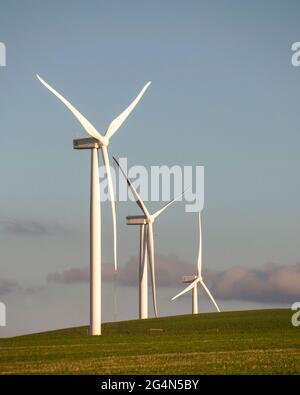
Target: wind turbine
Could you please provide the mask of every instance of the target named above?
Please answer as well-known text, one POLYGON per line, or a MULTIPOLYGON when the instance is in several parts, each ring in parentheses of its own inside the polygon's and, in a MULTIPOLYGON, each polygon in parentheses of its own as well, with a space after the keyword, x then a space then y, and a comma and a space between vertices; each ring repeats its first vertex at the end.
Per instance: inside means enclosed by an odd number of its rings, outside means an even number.
POLYGON ((129 225, 140 225, 140 247, 139 270, 139 318, 144 319, 148 318, 148 297, 147 252, 150 266, 152 289, 153 304, 155 316, 157 317, 156 285, 155 272, 154 249, 153 224, 158 216, 170 206, 171 204, 182 196, 184 192, 170 201, 154 213, 150 214, 143 201, 130 180, 116 158, 112 157, 120 169, 127 181, 127 183, 131 190, 138 205, 143 212, 144 215, 136 216, 126 216, 128 226, 129 225))
POLYGON ((110 123, 104 134, 100 134, 92 124, 67 100, 47 83, 38 75, 37 76, 40 82, 51 92, 62 101, 78 120, 86 131, 91 137, 75 139, 73 142, 74 149, 91 149, 91 172, 90 195, 90 335, 101 335, 101 212, 100 199, 99 176, 99 167, 98 150, 101 149, 107 176, 109 195, 110 195, 113 223, 113 244, 114 266, 117 271, 117 252, 116 217, 114 193, 107 149, 110 139, 120 127, 137 104, 150 84, 150 82, 147 83, 138 95, 124 111, 110 123))
POLYGON ((204 289, 214 305, 217 311, 220 312, 220 310, 218 306, 211 293, 205 284, 202 277, 202 237, 201 216, 201 212, 199 212, 199 245, 197 265, 197 275, 191 276, 183 276, 183 283, 189 283, 189 285, 182 291, 171 299, 174 300, 186 293, 192 290, 192 314, 198 314, 198 285, 201 285, 204 289))

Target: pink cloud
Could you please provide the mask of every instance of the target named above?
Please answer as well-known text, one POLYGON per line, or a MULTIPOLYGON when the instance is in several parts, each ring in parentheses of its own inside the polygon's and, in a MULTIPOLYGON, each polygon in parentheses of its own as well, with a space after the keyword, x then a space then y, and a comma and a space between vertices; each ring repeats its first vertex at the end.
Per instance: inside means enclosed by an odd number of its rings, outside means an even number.
MULTIPOLYGON (((195 266, 181 261, 175 256, 170 256, 156 255, 156 270, 157 284, 161 286, 169 286, 179 284, 181 283, 181 278, 183 275, 194 274, 195 266)), ((89 270, 87 266, 82 268, 70 268, 60 273, 56 272, 48 274, 47 281, 67 284, 78 283, 84 283, 89 281, 89 270)), ((124 267, 119 267, 117 274, 117 279, 118 283, 129 286, 136 286, 138 279, 138 257, 133 256, 124 267)), ((113 264, 103 263, 102 266, 102 276, 103 280, 108 282, 113 281, 114 275, 113 264)))
MULTIPOLYGON (((300 300, 300 263, 296 264, 278 265, 266 265, 259 269, 247 268, 239 266, 233 267, 219 272, 205 271, 205 277, 210 288, 216 298, 230 300, 237 300, 276 303, 288 303, 300 300)), ((179 260, 176 256, 156 255, 156 277, 158 286, 181 286, 182 275, 194 275, 196 270, 196 265, 179 260)), ((86 283, 89 281, 89 270, 87 266, 83 268, 70 268, 61 273, 50 273, 47 277, 47 281, 68 284, 83 282, 86 283)), ((125 266, 119 268, 117 275, 117 283, 128 286, 137 286, 138 282, 138 257, 132 257, 125 266)), ((104 263, 102 266, 102 277, 104 281, 111 282, 114 278, 114 273, 112 264, 104 263)))
POLYGON ((300 263, 296 264, 278 265, 265 265, 260 269, 256 269, 237 267, 233 267, 222 272, 210 276, 211 282, 211 286, 214 291, 214 295, 222 299, 231 299, 249 301, 272 302, 280 302, 284 303, 297 301, 300 297, 300 263))

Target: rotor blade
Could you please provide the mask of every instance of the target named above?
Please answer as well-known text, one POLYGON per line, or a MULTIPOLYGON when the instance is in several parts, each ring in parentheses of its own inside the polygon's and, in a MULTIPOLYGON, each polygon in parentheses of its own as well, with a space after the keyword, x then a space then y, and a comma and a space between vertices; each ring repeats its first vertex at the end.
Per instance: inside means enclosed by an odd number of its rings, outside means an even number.
POLYGON ((166 209, 177 200, 182 196, 183 196, 187 189, 184 191, 176 197, 170 201, 166 204, 160 209, 153 214, 152 215, 153 218, 155 219, 157 217, 166 209))
POLYGON ((129 115, 137 104, 150 84, 152 83, 148 82, 141 91, 138 95, 126 109, 116 118, 111 122, 106 132, 105 136, 109 139, 119 128, 129 115))
POLYGON ((115 162, 118 166, 124 176, 127 181, 128 186, 130 187, 138 205, 144 213, 147 218, 150 218, 151 216, 144 203, 135 188, 118 161, 114 156, 113 158, 115 162))
POLYGON ((101 142, 103 141, 103 138, 93 125, 76 109, 73 105, 60 94, 47 83, 38 75, 37 76, 37 77, 42 84, 51 92, 64 103, 67 108, 71 111, 81 124, 88 134, 96 139, 101 142))
POLYGON ((188 285, 185 289, 172 298, 171 300, 174 300, 186 293, 193 289, 196 284, 200 281, 199 278, 196 278, 192 283, 188 285))
POLYGON ((155 272, 154 251, 154 247, 153 228, 152 223, 149 223, 148 226, 148 253, 150 266, 151 274, 152 287, 153 305, 156 318, 157 316, 157 311, 156 290, 155 272))
POLYGON ((198 276, 201 276, 202 268, 202 234, 201 217, 201 213, 199 210, 199 244, 198 257, 197 264, 198 276))
POLYGON ((118 302, 117 295, 117 271, 114 271, 113 280, 113 298, 114 312, 113 310, 114 321, 116 321, 117 315, 118 302))
POLYGON ((220 311, 220 310, 217 304, 209 290, 202 280, 200 280, 200 284, 201 284, 208 295, 212 302, 216 308, 219 313, 220 311))
POLYGON ((109 194, 110 196, 112 213, 113 225, 113 243, 114 261, 114 266, 116 271, 117 269, 117 237, 116 218, 116 214, 115 201, 113 185, 110 167, 108 155, 106 146, 101 147, 107 176, 109 194))
POLYGON ((141 258, 142 258, 143 266, 145 261, 147 265, 147 255, 148 251, 147 247, 148 241, 148 231, 147 226, 144 226, 144 234, 143 239, 142 254, 141 258))

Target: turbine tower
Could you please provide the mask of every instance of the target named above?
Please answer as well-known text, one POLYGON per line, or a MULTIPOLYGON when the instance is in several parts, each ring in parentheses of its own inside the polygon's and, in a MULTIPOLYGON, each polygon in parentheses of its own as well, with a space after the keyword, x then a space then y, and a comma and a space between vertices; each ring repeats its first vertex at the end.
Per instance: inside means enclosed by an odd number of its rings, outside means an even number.
POLYGON ((171 299, 174 300, 186 293, 192 290, 192 314, 198 314, 198 285, 201 285, 204 289, 214 305, 217 311, 220 312, 220 310, 218 306, 211 293, 205 284, 202 277, 202 237, 201 216, 201 212, 199 212, 199 245, 197 265, 197 275, 191 276, 183 276, 183 283, 187 283, 191 285, 189 285, 182 291, 171 299))
POLYGON ((109 124, 105 134, 100 134, 92 124, 67 100, 40 77, 36 75, 40 82, 51 92, 62 101, 78 120, 86 131, 90 136, 90 138, 81 138, 73 140, 73 149, 87 149, 91 150, 91 170, 90 193, 90 335, 101 335, 101 214, 99 178, 99 165, 98 150, 101 149, 107 177, 109 194, 110 195, 113 224, 113 244, 114 266, 117 271, 117 251, 116 218, 115 203, 113 185, 107 149, 110 139, 120 127, 137 104, 150 84, 150 82, 148 82, 128 107, 116 118, 109 124))
POLYGON ((147 254, 148 256, 151 274, 152 292, 153 304, 155 316, 157 317, 156 285, 155 271, 154 248, 153 225, 155 219, 175 201, 181 197, 184 193, 184 192, 170 201, 153 214, 150 214, 143 201, 130 180, 116 158, 112 157, 120 169, 127 181, 127 183, 131 190, 138 205, 143 212, 144 215, 134 216, 126 216, 128 226, 129 225, 140 225, 140 243, 139 266, 139 318, 144 319, 148 318, 148 285, 147 262, 147 254))

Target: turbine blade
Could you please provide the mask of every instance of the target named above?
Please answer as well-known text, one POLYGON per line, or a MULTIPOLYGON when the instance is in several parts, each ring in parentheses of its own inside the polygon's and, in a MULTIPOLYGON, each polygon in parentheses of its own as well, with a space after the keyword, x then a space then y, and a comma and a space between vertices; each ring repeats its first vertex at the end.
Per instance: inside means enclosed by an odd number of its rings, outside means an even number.
POLYGON ((100 142, 104 141, 101 135, 96 129, 79 111, 67 100, 59 93, 47 83, 38 75, 37 76, 37 77, 42 84, 51 92, 64 103, 67 108, 71 111, 81 124, 88 134, 96 139, 100 142))
POLYGON ((152 217, 155 219, 156 218, 172 204, 182 196, 183 196, 187 189, 183 191, 183 192, 173 199, 166 204, 160 209, 153 214, 152 213, 152 217))
POLYGON ((205 284, 202 280, 200 280, 200 284, 201 284, 208 295, 212 302, 216 308, 219 313, 220 311, 220 310, 217 304, 209 290, 205 284))
POLYGON ((114 318, 114 321, 116 321, 118 309, 117 289, 117 271, 114 272, 113 281, 113 300, 114 310, 113 314, 114 318))
POLYGON ((149 219, 151 216, 144 203, 130 180, 123 169, 122 168, 118 161, 114 156, 113 158, 115 162, 118 166, 124 176, 126 180, 128 185, 132 191, 138 205, 144 213, 147 218, 149 219))
POLYGON ((171 300, 174 300, 186 293, 193 289, 197 284, 200 281, 199 278, 196 278, 192 283, 188 285, 185 289, 172 298, 171 300))
POLYGON ((199 278, 201 276, 202 268, 202 232, 201 217, 201 213, 199 210, 199 246, 198 255, 197 266, 198 274, 199 278))
POLYGON ((151 83, 152 82, 148 82, 141 91, 138 95, 126 109, 116 118, 112 121, 107 129, 105 136, 109 139, 120 127, 138 103, 141 98, 148 87, 151 83))
POLYGON ((102 146, 101 148, 107 176, 109 194, 110 196, 112 213, 113 225, 113 244, 114 262, 115 272, 117 269, 117 235, 116 218, 116 214, 115 201, 113 185, 110 167, 108 155, 106 146, 102 146))
POLYGON ((153 305, 156 318, 157 316, 157 311, 156 290, 155 272, 154 251, 154 247, 153 228, 152 223, 149 223, 148 226, 148 253, 150 266, 151 274, 152 287, 153 305))
MULTIPOLYGON (((148 230, 146 225, 144 228, 144 239, 142 251, 142 261, 144 265, 145 260, 147 261, 147 257, 148 251, 147 247, 148 243, 148 230)), ((147 262, 145 263, 147 264, 147 262)), ((148 288, 148 285, 147 286, 148 288)))
MULTIPOLYGON (((150 262, 146 262, 150 259, 148 259, 149 252, 147 245, 148 247, 148 227, 146 226, 144 226, 144 236, 142 252, 142 266, 146 265, 150 262)), ((147 301, 148 299, 148 280, 147 282, 147 301)), ((142 269, 140 266, 140 270, 142 269)), ((148 312, 148 308, 147 306, 147 310, 148 312)), ((147 268, 146 269, 147 271, 147 268)), ((148 274, 147 275, 148 277, 148 274)))

